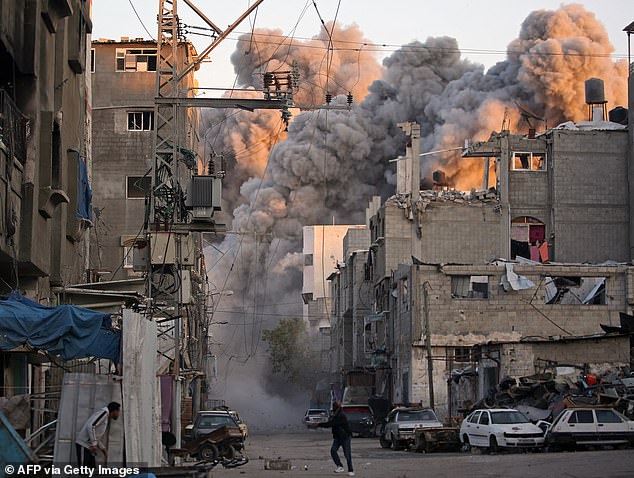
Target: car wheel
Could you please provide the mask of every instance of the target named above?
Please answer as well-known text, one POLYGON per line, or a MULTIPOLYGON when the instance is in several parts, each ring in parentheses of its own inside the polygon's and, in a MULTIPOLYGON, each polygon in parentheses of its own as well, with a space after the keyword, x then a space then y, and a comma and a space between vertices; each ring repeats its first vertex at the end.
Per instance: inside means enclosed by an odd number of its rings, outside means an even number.
POLYGON ((391 441, 391 445, 393 450, 401 450, 402 448, 402 446, 400 445, 398 440, 393 436, 392 435, 391 441))
POLYGON ((391 444, 389 440, 383 435, 380 435, 379 440, 380 444, 382 448, 386 449, 390 448, 391 444))
POLYGON ((489 451, 491 454, 495 454, 499 452, 499 448, 497 440, 495 436, 491 436, 490 438, 489 447, 489 451))
POLYGON ((416 452, 417 451, 423 453, 430 453, 431 451, 431 444, 426 440, 424 436, 421 436, 417 444, 416 452))
POLYGON ((206 444, 200 449, 199 454, 201 460, 206 461, 214 461, 218 459, 219 453, 218 448, 213 444, 206 444))
POLYGON ((466 452, 470 452, 472 447, 471 446, 468 436, 469 435, 464 434, 463 436, 463 440, 462 451, 466 452))

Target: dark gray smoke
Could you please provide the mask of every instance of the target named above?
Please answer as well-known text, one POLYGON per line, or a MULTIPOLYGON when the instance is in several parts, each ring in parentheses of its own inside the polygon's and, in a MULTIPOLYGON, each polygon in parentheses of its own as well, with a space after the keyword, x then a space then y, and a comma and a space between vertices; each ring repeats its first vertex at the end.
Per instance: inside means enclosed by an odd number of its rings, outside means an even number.
MULTIPOLYGON (((422 126, 422 151, 461 146, 466 138, 480 140, 501 127, 506 110, 514 132, 528 129, 520 118, 514 102, 520 102, 553 125, 563 121, 585 119, 584 80, 590 77, 604 78, 610 106, 626 102, 626 64, 608 58, 613 50, 605 31, 594 15, 578 5, 568 5, 554 11, 540 10, 529 15, 521 26, 519 37, 509 44, 507 58, 488 70, 461 57, 457 41, 446 36, 408 44, 384 60, 381 78, 371 83, 364 74, 358 83, 350 85, 355 57, 348 55, 331 70, 344 69, 348 74, 336 75, 332 92, 341 94, 369 83, 369 94, 351 111, 316 111, 299 114, 290 125, 287 137, 275 145, 267 156, 271 136, 278 139, 279 120, 274 112, 253 121, 246 113, 211 120, 223 123, 225 129, 217 141, 223 149, 237 151, 235 172, 241 187, 229 187, 233 230, 259 234, 229 236, 217 248, 227 253, 211 272, 216 284, 223 282, 231 270, 227 287, 240 293, 241 300, 254 305, 251 332, 256 335, 263 311, 283 314, 299 314, 302 308, 283 305, 262 307, 256 304, 298 303, 301 285, 301 225, 330 223, 334 215, 338 223, 363 223, 363 212, 371 195, 387 195, 391 191, 388 161, 404 151, 404 136, 395 124, 416 119, 422 126), (255 159, 239 159, 238 149, 264 145, 255 159), (269 142, 257 142, 264 136, 269 142)), ((240 87, 259 87, 259 73, 271 56, 273 68, 286 68, 293 59, 299 62, 306 84, 321 86, 306 90, 301 101, 317 102, 324 90, 323 72, 315 58, 325 54, 301 47, 279 48, 268 44, 257 56, 245 38, 233 57, 240 87)), ((423 161, 424 174, 439 166, 446 170, 458 188, 468 189, 480 182, 482 164, 444 155, 423 161)), ((363 68, 379 77, 377 66, 364 56, 363 68)), ((353 31, 335 29, 335 38, 353 31)), ((220 254, 213 251, 208 260, 214 264, 220 254)), ((234 301, 230 307, 241 307, 234 301)))

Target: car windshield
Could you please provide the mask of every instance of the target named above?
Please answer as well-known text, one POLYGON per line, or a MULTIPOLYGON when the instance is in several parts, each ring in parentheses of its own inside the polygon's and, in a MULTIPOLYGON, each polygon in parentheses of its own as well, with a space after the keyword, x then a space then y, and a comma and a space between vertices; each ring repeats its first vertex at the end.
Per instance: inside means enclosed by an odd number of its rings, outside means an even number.
POLYGON ((228 416, 204 416, 200 418, 198 425, 199 428, 213 428, 223 426, 225 425, 230 426, 236 426, 236 424, 232 417, 228 416))
POLYGON ((401 422, 414 421, 438 421, 433 411, 429 410, 422 410, 420 411, 403 411, 398 413, 397 421, 401 422))
POLYGON ((513 411, 503 411, 491 412, 491 420, 493 424, 512 424, 529 423, 529 421, 524 415, 517 411, 513 411))

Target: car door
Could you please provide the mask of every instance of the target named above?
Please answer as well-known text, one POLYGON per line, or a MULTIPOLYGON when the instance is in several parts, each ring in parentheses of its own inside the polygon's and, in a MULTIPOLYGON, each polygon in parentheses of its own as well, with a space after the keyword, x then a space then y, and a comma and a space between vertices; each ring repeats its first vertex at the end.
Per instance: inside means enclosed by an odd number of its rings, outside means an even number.
POLYGON ((597 424, 597 440, 605 442, 622 440, 626 440, 626 435, 628 431, 628 425, 626 421, 622 419, 619 415, 612 410, 594 410, 597 424))
POLYGON ((577 444, 591 444, 597 441, 597 427, 595 421, 593 410, 576 410, 568 416, 567 427, 572 437, 577 444))
POLYGON ((476 428, 478 440, 478 445, 483 447, 489 446, 489 440, 491 420, 490 413, 487 411, 482 411, 476 428))
POLYGON ((476 410, 468 419, 466 425, 466 432, 468 436, 470 445, 477 446, 477 431, 476 427, 478 426, 478 422, 481 412, 476 410))

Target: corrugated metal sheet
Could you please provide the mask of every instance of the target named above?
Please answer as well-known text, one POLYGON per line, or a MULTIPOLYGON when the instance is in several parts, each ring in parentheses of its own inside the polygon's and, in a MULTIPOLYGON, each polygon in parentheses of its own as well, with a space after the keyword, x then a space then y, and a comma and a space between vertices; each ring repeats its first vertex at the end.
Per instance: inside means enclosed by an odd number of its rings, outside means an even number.
POLYGON ((123 397, 125 406, 123 412, 126 416, 125 428, 126 444, 126 457, 128 464, 141 464, 149 466, 160 466, 161 450, 160 409, 161 411, 159 381, 157 377, 157 326, 155 322, 148 320, 140 314, 124 309, 123 318, 123 397))
MULTIPOLYGON (((122 402, 121 389, 121 383, 108 375, 98 375, 79 373, 68 373, 64 375, 56 433, 54 462, 62 464, 69 463, 76 464, 75 435, 94 411, 107 405, 110 401, 122 402)), ((108 465, 123 464, 123 431, 125 419, 125 409, 118 421, 110 420, 109 429, 101 441, 106 445, 109 451, 108 465)), ((98 463, 105 463, 104 458, 102 454, 98 458, 98 463)))

